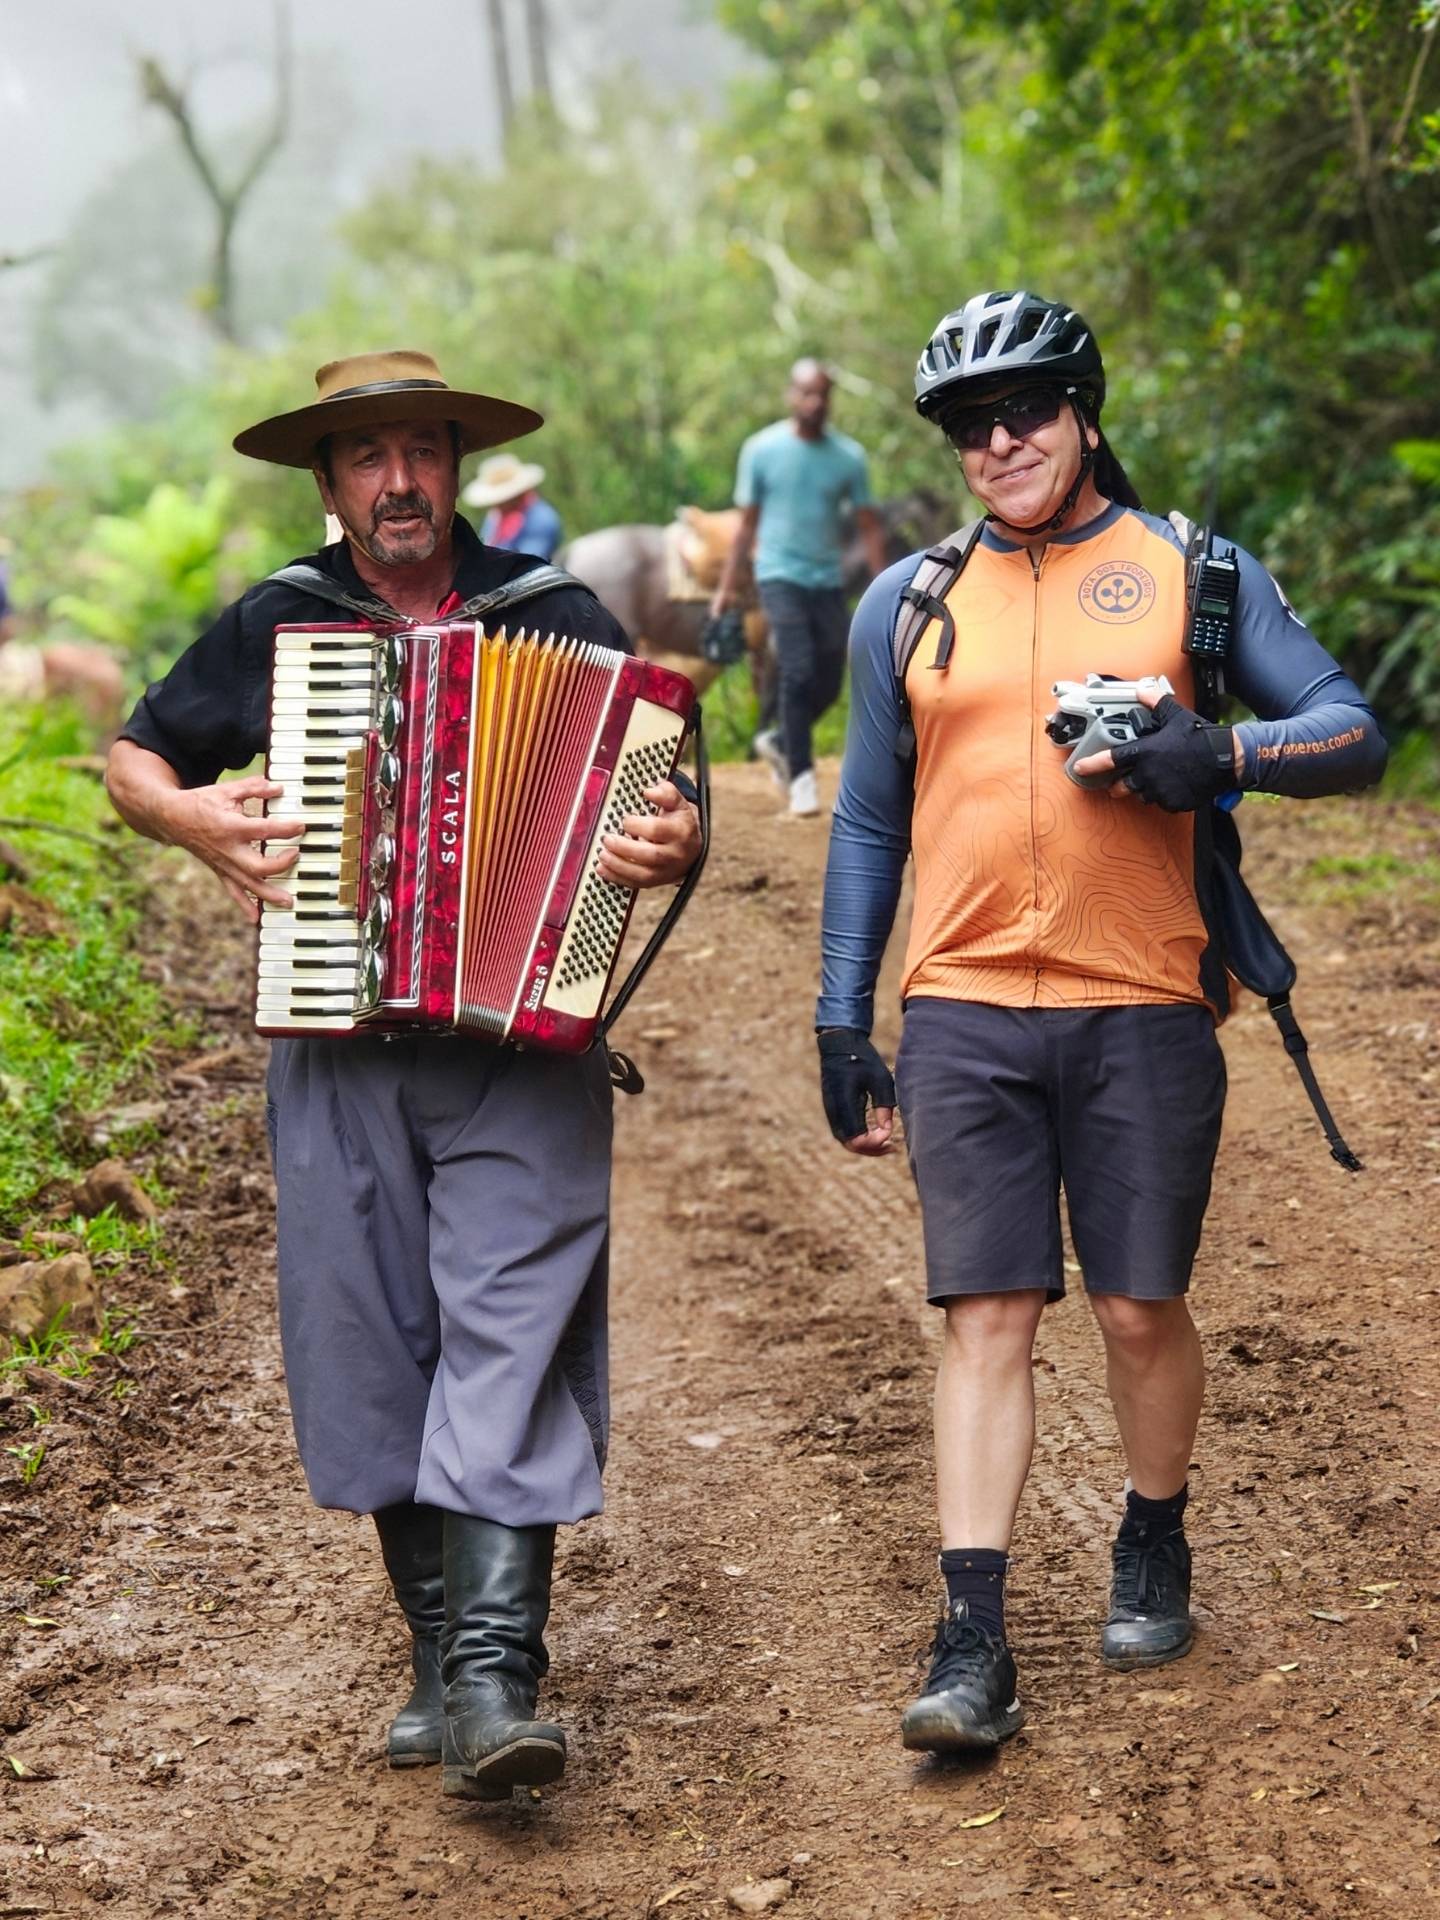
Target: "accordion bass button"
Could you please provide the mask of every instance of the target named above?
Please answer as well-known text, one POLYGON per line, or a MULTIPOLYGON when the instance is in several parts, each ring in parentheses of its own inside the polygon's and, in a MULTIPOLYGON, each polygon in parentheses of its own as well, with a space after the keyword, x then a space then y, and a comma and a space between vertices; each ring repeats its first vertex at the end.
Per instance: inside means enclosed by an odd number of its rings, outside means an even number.
POLYGON ((394 866, 395 846, 393 836, 382 833, 375 838, 370 860, 370 876, 373 884, 378 888, 383 887, 390 877, 394 866))
POLYGON ((359 997, 363 1007, 372 1008, 378 1005, 381 1000, 385 968, 383 956, 372 948, 365 952, 362 960, 359 997))
POLYGON ((378 718, 378 730, 382 750, 389 752, 395 747, 399 734, 404 712, 403 703, 398 695, 391 693, 382 701, 378 718))
POLYGON ((388 805, 399 785, 401 770, 399 757, 392 751, 381 752, 376 766, 375 787, 381 806, 388 805))
POLYGON ((372 948, 379 946, 391 922, 392 909, 389 897, 383 893, 377 892, 372 896, 367 914, 364 931, 366 940, 372 948))

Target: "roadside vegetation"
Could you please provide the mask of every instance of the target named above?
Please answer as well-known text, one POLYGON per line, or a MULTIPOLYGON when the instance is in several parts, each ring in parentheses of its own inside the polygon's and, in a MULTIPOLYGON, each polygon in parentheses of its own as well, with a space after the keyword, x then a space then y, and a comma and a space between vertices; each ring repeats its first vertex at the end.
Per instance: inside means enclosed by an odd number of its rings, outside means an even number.
MULTIPOLYGON (((20 707, 0 712, 0 1236, 16 1236, 27 1226, 27 1202, 52 1182, 72 1180, 101 1156, 92 1137, 116 1106, 152 1086, 157 1038, 184 1045, 186 1036, 147 965, 144 902, 150 864, 138 843, 119 834, 92 757, 93 743, 81 721, 65 713, 20 707)), ((88 1231, 106 1232, 97 1220, 88 1231)))
MULTIPOLYGON (((38 630, 73 631, 117 647, 138 681, 259 570, 315 546, 321 519, 309 476, 243 461, 225 450, 238 427, 303 399, 316 364, 369 343, 413 341, 435 351, 449 380, 536 401, 551 424, 528 443, 571 534, 622 521, 668 521, 681 503, 726 504, 740 439, 779 411, 786 367, 798 353, 821 352, 838 368, 836 423, 869 448, 877 493, 893 500, 924 492, 963 518, 958 480, 909 402, 916 353, 940 314, 978 286, 1028 285, 1075 302, 1099 332, 1111 373, 1106 424, 1146 502, 1208 519, 1271 565, 1300 613, 1370 695, 1395 749, 1392 792, 1435 793, 1440 697, 1440 395, 1434 376, 1440 218, 1440 14, 1434 0, 1320 8, 1301 0, 1212 0, 1178 8, 1152 0, 991 0, 922 6, 914 0, 716 0, 715 12, 753 59, 710 122, 626 78, 579 128, 542 109, 516 119, 499 178, 470 159, 429 157, 393 171, 345 222, 332 291, 265 350, 231 349, 154 415, 57 457, 53 484, 32 488, 8 511, 16 602, 38 630)), ((713 699, 717 753, 737 752, 747 732, 733 683, 713 699)))

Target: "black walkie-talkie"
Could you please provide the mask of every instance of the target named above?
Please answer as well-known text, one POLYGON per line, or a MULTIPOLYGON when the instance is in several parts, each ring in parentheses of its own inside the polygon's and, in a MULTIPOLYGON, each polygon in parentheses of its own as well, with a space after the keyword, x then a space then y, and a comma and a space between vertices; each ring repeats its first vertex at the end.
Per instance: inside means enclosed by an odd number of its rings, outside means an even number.
POLYGON ((1183 642, 1183 652, 1220 666, 1228 653, 1232 639, 1240 576, 1236 551, 1232 546, 1224 555, 1213 552, 1213 533, 1207 527, 1193 544, 1187 558, 1187 622, 1183 642))

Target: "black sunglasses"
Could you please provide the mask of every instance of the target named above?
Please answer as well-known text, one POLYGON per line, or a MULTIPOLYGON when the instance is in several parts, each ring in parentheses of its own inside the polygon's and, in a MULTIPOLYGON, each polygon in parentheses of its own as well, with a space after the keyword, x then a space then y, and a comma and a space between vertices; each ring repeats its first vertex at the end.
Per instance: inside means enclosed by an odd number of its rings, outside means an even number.
POLYGON ((978 451, 988 447, 995 425, 1003 426, 1010 438, 1019 440, 1054 421, 1059 415, 1074 389, 1036 385, 986 403, 960 409, 943 420, 942 427, 947 438, 959 451, 978 451))

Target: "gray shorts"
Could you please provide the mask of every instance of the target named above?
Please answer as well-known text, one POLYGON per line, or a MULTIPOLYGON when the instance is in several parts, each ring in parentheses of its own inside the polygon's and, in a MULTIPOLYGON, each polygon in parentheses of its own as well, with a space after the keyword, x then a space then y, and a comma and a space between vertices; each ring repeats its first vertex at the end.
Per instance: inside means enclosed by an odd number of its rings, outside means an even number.
POLYGON ((1052 1301, 1065 1293, 1058 1192, 1064 1187, 1073 1243, 1087 1291, 1159 1300, 1186 1293, 1209 1195, 1226 1089, 1225 1062, 1207 1009, 1183 1004, 1076 1009, 1004 1008, 971 1002, 914 997, 907 1003, 897 1069, 898 1096, 923 1215, 928 1297, 934 1304, 959 1295, 1043 1288, 1052 1301))
POLYGON ((604 1049, 576 1057, 490 1046, 465 1036, 425 1034, 385 1041, 375 1036, 276 1040, 272 1051, 269 1116, 277 1184, 279 1297, 282 1344, 297 1441, 313 1496, 320 1505, 369 1512, 409 1499, 515 1526, 568 1522, 599 1511, 608 1422, 606 1307, 612 1094, 604 1049))

